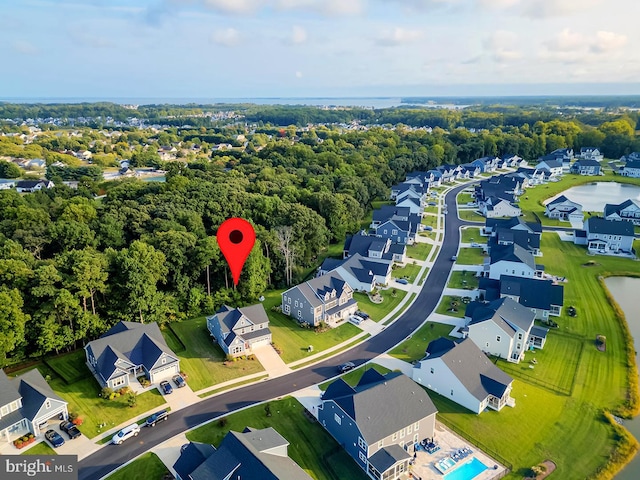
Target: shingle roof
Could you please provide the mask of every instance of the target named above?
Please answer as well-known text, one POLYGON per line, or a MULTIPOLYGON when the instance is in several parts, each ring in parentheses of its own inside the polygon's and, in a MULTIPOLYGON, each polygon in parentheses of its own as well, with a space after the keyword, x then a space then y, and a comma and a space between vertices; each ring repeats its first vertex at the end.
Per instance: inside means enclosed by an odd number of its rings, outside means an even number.
POLYGON ((469 337, 459 343, 451 342, 451 347, 447 350, 442 351, 435 355, 430 355, 424 359, 440 358, 455 376, 476 399, 483 401, 489 394, 500 398, 513 380, 510 376, 494 365, 490 360, 476 345, 469 337))
POLYGON ((523 227, 531 231, 531 233, 542 233, 542 226, 538 223, 526 222, 520 217, 513 217, 508 219, 487 219, 485 223, 486 227, 493 229, 500 228, 505 228, 512 229, 516 227, 523 227))
POLYGON ((330 385, 323 397, 324 402, 333 400, 356 422, 367 444, 373 444, 406 426, 414 423, 428 416, 437 412, 436 407, 423 389, 408 377, 399 372, 392 372, 383 376, 371 368, 365 372, 357 386, 353 388, 340 379, 330 385), (332 386, 337 383, 336 387, 332 386))
POLYGON ((500 295, 518 296, 520 304, 527 307, 546 310, 550 310, 551 305, 563 305, 563 285, 554 285, 551 280, 542 280, 502 275, 500 278, 500 295))
POLYGON ((530 309, 520 304, 507 297, 495 300, 475 309, 471 317, 472 319, 469 325, 473 325, 488 321, 492 321, 498 325, 504 332, 513 337, 515 333, 514 325, 527 333, 534 324, 535 314, 530 309))
POLYGON ((48 398, 65 403, 67 403, 55 393, 37 369, 33 369, 16 377, 12 380, 18 384, 18 390, 22 398, 22 414, 30 420, 33 420, 48 398))
POLYGON ((310 303, 314 307, 321 306, 324 302, 324 294, 333 290, 336 290, 336 298, 340 297, 344 289, 347 288, 347 283, 337 272, 332 271, 327 274, 302 283, 291 289, 298 289, 299 291, 310 303))
POLYGON ((0 406, 8 405, 12 402, 20 399, 20 395, 17 389, 4 372, 4 371, 0 369, 0 406))
POLYGON ((631 169, 640 169, 640 160, 629 160, 631 161, 627 161, 624 167, 626 170, 626 168, 631 169))
POLYGON ((634 226, 632 222, 623 221, 607 220, 601 217, 590 217, 586 222, 589 233, 604 234, 627 236, 634 236, 634 226))
POLYGON ((519 245, 514 243, 515 244, 503 245, 497 245, 491 248, 490 257, 490 262, 492 265, 500 261, 507 261, 525 264, 532 269, 536 269, 535 261, 532 253, 519 245))
POLYGON ((583 167, 590 167, 588 166, 595 167, 599 167, 600 163, 598 161, 590 159, 578 159, 572 166, 572 167, 575 165, 583 167))
POLYGON ((605 217, 615 213, 617 213, 626 208, 632 206, 638 206, 633 200, 629 199, 619 204, 605 204, 604 211, 604 215, 605 217))
POLYGON ((209 457, 215 452, 215 448, 211 445, 202 443, 192 442, 184 446, 177 461, 173 465, 174 469, 182 479, 187 479, 189 475, 209 457))
POLYGON ((380 449, 368 459, 370 462, 378 472, 384 472, 398 462, 411 458, 411 456, 402 448, 396 444, 391 444, 393 445, 386 446, 380 449))

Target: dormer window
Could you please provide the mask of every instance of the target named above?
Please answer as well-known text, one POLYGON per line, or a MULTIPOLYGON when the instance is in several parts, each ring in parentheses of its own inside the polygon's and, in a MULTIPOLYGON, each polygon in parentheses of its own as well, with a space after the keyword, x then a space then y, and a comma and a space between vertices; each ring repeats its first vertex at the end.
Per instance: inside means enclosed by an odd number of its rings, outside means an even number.
POLYGON ((45 403, 45 407, 46 409, 50 409, 51 407, 51 403, 49 399, 47 399, 45 403))
POLYGON ((162 358, 161 363, 162 365, 166 364, 166 358, 162 358))

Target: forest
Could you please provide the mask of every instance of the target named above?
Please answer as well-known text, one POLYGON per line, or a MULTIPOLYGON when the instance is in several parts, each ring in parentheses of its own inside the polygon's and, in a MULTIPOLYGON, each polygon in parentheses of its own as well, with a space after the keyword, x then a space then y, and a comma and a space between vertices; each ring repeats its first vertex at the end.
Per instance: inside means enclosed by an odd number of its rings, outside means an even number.
MULTIPOLYGON (((255 302, 265 290, 299 283, 318 263, 318 256, 332 243, 342 243, 346 235, 358 231, 374 200, 387 198, 390 186, 404 179, 409 170, 426 170, 445 163, 464 163, 485 155, 518 154, 531 162, 556 148, 594 146, 602 148, 609 159, 640 149, 633 115, 607 115, 596 125, 560 118, 536 121, 534 111, 523 110, 516 114, 532 121, 518 126, 482 128, 487 122, 504 124, 510 113, 422 110, 412 114, 437 115, 457 123, 459 114, 477 127, 427 130, 409 128, 405 118, 392 128, 374 127, 361 131, 345 131, 333 125, 302 129, 286 124, 278 128, 238 126, 182 129, 171 127, 159 132, 123 128, 119 137, 100 143, 97 131, 86 128, 78 139, 63 135, 44 135, 25 145, 16 137, 0 137, 0 155, 11 157, 39 154, 50 164, 73 151, 90 148, 97 157, 131 159, 138 165, 154 164, 167 170, 166 183, 145 183, 136 179, 102 182, 96 166, 50 167, 48 175, 57 184, 52 190, 20 195, 13 190, 0 191, 0 364, 6 364, 83 345, 120 320, 170 322, 209 313, 223 304, 239 305, 255 302), (214 237, 220 223, 235 215, 253 222, 258 239, 235 289, 214 237), (163 163, 158 157, 157 147, 177 143, 202 147, 198 156, 163 163), (233 139, 242 130, 247 134, 247 147, 229 152, 212 152, 206 140, 233 139), (76 191, 57 180, 66 176, 80 181, 76 191)), ((0 169, 15 172, 13 163, 3 162, 0 169)), ((384 115, 401 117, 402 109, 393 109, 384 115)), ((4 131, 16 130, 16 125, 4 124, 4 131)))

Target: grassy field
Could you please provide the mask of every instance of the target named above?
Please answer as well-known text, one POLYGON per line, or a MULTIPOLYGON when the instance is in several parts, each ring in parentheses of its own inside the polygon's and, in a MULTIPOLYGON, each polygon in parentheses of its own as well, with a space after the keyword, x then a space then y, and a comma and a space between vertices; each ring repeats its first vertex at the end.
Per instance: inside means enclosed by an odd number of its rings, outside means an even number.
POLYGON ((480 228, 472 227, 467 227, 462 229, 461 236, 461 243, 470 243, 475 242, 482 243, 486 243, 488 237, 482 237, 480 234, 480 228))
POLYGON ((574 319, 563 314, 557 321, 562 332, 576 334, 576 338, 551 333, 543 352, 527 353, 527 360, 535 356, 539 364, 532 370, 523 370, 524 364, 507 366, 515 378, 512 395, 516 400, 516 408, 505 408, 500 412, 485 412, 480 415, 468 413, 461 407, 437 395, 431 395, 440 412, 438 416, 441 420, 499 453, 515 466, 510 478, 522 478, 530 466, 549 458, 557 464, 557 478, 575 479, 589 477, 612 453, 618 437, 603 416, 603 410, 614 410, 625 401, 627 386, 627 355, 621 328, 598 280, 598 276, 612 273, 637 272, 637 264, 629 260, 612 257, 588 257, 585 248, 560 241, 557 235, 546 234, 541 238, 545 265, 549 273, 566 277, 564 305, 576 305, 579 314, 574 319), (567 386, 575 368, 575 382, 571 396, 561 395, 527 381, 530 375, 542 374, 539 379, 551 384, 567 386), (607 337, 607 351, 603 352, 596 350, 593 340, 598 333, 607 337), (586 338, 578 364, 578 337, 586 338), (591 260, 596 263, 591 266, 582 266, 591 260))
MULTIPOLYGON (((343 254, 344 242, 339 243, 331 244, 318 255, 315 264, 303 270, 301 277, 306 280, 314 277, 317 270, 317 267, 321 265, 326 258, 330 257, 335 258, 342 259, 343 254)), ((365 229, 368 230, 368 225, 365 229)))
POLYGON ((315 354, 351 338, 362 330, 346 321, 340 326, 321 333, 316 333, 313 329, 300 327, 295 320, 283 314, 270 310, 273 306, 281 304, 281 294, 283 290, 265 292, 264 307, 269 317, 273 341, 282 351, 282 357, 286 364, 315 354), (308 351, 309 344, 314 346, 313 352, 308 351))
POLYGON ((425 207, 424 207, 423 211, 425 212, 423 213, 428 213, 437 214, 438 212, 438 207, 437 205, 433 206, 434 205, 429 205, 425 207))
POLYGON ((430 214, 426 214, 422 217, 421 224, 423 225, 430 226, 434 228, 436 228, 437 224, 437 220, 438 216, 436 215, 430 214))
POLYGON ((309 420, 304 414, 304 408, 295 398, 287 397, 285 399, 269 402, 271 417, 266 416, 264 405, 260 405, 228 415, 223 426, 217 420, 188 433, 187 438, 191 441, 209 443, 218 446, 229 430, 240 432, 246 427, 261 428, 272 427, 289 442, 288 455, 312 477, 318 480, 350 479, 361 480, 368 478, 364 473, 348 455, 324 429, 317 422, 309 420))
POLYGON ((460 248, 457 257, 456 263, 462 265, 482 265, 485 257, 481 248, 460 248))
POLYGON ((473 197, 470 193, 466 193, 462 192, 458 194, 457 199, 457 204, 460 205, 466 206, 467 203, 475 201, 473 197))
POLYGON ((427 346, 433 340, 443 336, 447 337, 453 328, 453 326, 434 322, 427 322, 408 339, 398 345, 388 353, 392 356, 410 363, 416 360, 420 360, 424 357, 427 346))
POLYGON ((393 289, 380 291, 383 301, 382 303, 378 304, 371 302, 366 294, 360 293, 355 293, 354 297, 357 301, 360 309, 369 315, 373 321, 379 322, 395 308, 405 296, 407 292, 403 290, 395 289, 395 297, 393 294, 393 289))
POLYGON ((71 353, 47 359, 45 362, 56 374, 69 383, 72 383, 81 379, 86 375, 87 371, 85 364, 85 352, 82 348, 71 353))
MULTIPOLYGON (((366 370, 372 368, 380 373, 385 374, 391 371, 391 370, 381 365, 375 363, 371 363, 366 365, 361 366, 341 376, 341 377, 345 382, 353 387, 355 387, 366 370)), ((328 387, 335 380, 331 380, 318 385, 321 391, 325 391, 328 387)))
POLYGON ((475 272, 465 271, 452 271, 449 281, 447 285, 448 288, 464 289, 468 289, 470 290, 478 288, 479 282, 479 278, 475 276, 475 272))
POLYGON ((35 445, 24 452, 19 455, 57 455, 57 452, 44 440, 35 445))
POLYGON ((458 215, 460 219, 464 220, 484 223, 486 219, 481 215, 477 213, 473 210, 458 210, 458 215))
POLYGON ((460 301, 459 302, 459 297, 444 295, 441 300, 435 311, 440 314, 446 315, 459 318, 464 318, 464 313, 467 306, 460 301), (451 303, 455 298, 458 302, 457 311, 450 311, 451 307, 451 303))
POLYGON ((414 243, 413 245, 407 246, 407 257, 419 260, 426 260, 434 244, 426 243, 414 243))
POLYGON ((145 453, 140 457, 121 469, 105 478, 112 480, 162 480, 164 475, 168 473, 168 470, 162 461, 153 453, 145 453))
POLYGON ((392 276, 396 278, 406 278, 410 283, 414 282, 421 269, 421 265, 415 265, 408 263, 405 267, 393 269, 392 276))
MULTIPOLYGON (((180 367, 188 376, 188 382, 193 391, 198 391, 204 388, 239 377, 259 372, 264 370, 258 360, 240 360, 224 365, 225 355, 221 348, 215 344, 206 327, 206 317, 200 317, 186 321, 173 323, 172 328, 187 348, 183 351, 176 352, 180 360, 180 367)), ((169 345, 175 341, 166 330, 163 334, 169 345)))

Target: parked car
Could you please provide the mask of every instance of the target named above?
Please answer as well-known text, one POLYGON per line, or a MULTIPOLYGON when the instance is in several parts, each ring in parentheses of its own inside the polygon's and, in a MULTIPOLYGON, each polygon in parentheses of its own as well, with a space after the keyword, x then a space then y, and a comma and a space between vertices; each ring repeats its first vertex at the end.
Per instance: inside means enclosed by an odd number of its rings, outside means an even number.
POLYGON ((172 379, 178 388, 181 388, 187 385, 182 375, 177 374, 179 375, 175 375, 172 379))
POLYGON ((474 242, 472 244, 471 242, 471 247, 481 247, 482 245, 480 243, 474 242))
POLYGON ((455 261, 453 262, 457 261, 457 256, 455 255, 451 257, 451 261, 455 261))
POLYGON ((433 229, 433 227, 431 226, 423 226, 423 229, 426 231, 432 231, 433 229))
POLYGON ((54 430, 51 429, 45 432, 45 439, 49 441, 54 448, 56 448, 62 446, 65 442, 65 441, 60 434, 59 434, 54 430))
POLYGON ((401 279, 396 279, 397 283, 404 284, 402 285, 406 285, 410 282, 408 280, 404 278, 399 278, 401 279))
POLYGON ((338 371, 341 373, 344 373, 349 371, 355 368, 355 364, 354 364, 351 362, 346 362, 338 367, 338 371))
POLYGON ((149 426, 151 427, 155 426, 155 424, 162 421, 166 421, 168 419, 169 411, 167 410, 164 410, 157 412, 148 417, 145 422, 145 426, 149 426))
POLYGON ((360 310, 357 310, 356 313, 356 315, 366 320, 367 319, 369 318, 369 315, 366 313, 360 310))
POLYGON ((173 391, 173 389, 171 385, 168 381, 164 380, 165 381, 160 382, 160 388, 165 395, 171 394, 173 391))
POLYGON ((435 206, 437 205, 436 202, 428 202, 428 206, 435 206))
POLYGON ((79 430, 76 425, 69 421, 64 421, 60 423, 60 430, 64 432, 68 435, 70 439, 74 439, 80 436, 81 436, 81 432, 79 430))
POLYGON ((361 321, 362 323, 362 318, 359 317, 355 315, 350 315, 348 318, 348 322, 353 324, 356 325, 360 325, 361 321))
POLYGON ((127 439, 133 437, 137 436, 140 432, 140 426, 136 423, 135 423, 123 428, 112 437, 112 443, 116 445, 120 444, 127 439))

